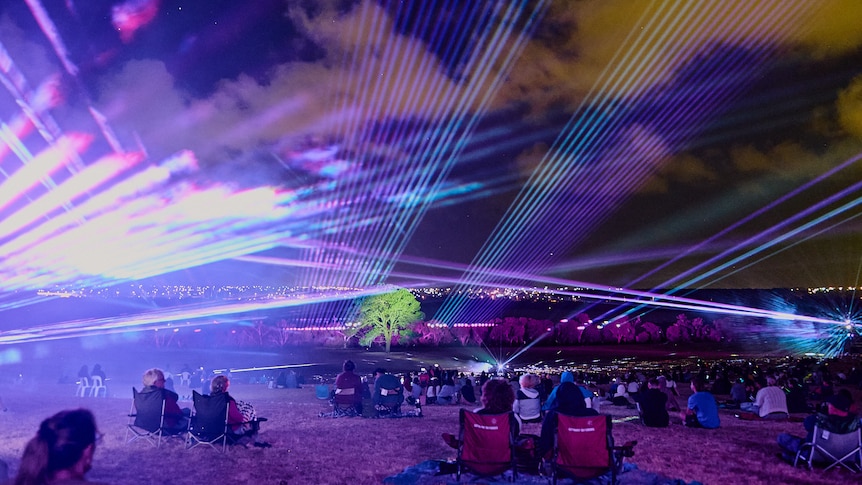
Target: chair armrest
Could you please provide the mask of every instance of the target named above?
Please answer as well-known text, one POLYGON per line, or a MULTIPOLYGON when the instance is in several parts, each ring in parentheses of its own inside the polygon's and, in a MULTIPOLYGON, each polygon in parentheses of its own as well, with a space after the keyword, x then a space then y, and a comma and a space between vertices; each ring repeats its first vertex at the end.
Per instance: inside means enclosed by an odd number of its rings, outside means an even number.
POLYGON ((633 449, 636 445, 638 441, 629 441, 621 445, 612 447, 612 450, 617 454, 623 457, 633 457, 634 453, 633 449))
POLYGON ((794 455, 793 466, 796 467, 800 459, 805 462, 809 463, 811 456, 811 451, 813 448, 813 443, 809 442, 803 442, 800 446, 795 456, 794 455))

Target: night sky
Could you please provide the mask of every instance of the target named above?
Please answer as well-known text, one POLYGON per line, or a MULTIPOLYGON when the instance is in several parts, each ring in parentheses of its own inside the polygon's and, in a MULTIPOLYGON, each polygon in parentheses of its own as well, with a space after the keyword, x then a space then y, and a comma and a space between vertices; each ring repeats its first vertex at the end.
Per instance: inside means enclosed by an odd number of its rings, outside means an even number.
MULTIPOLYGON (((56 75, 60 100, 46 112, 62 132, 90 133, 95 139, 81 157, 84 166, 113 151, 93 112, 102 114, 121 148, 146 154, 139 171, 186 149, 195 155, 198 169, 173 178, 171 183, 236 192, 264 187, 292 195, 277 204, 284 215, 268 218, 254 211, 247 225, 225 224, 217 209, 200 208, 209 225, 189 233, 210 235, 171 253, 179 262, 141 276, 149 281, 200 283, 272 283, 368 287, 381 283, 525 286, 580 282, 631 288, 758 288, 862 285, 862 170, 862 3, 852 0, 818 1, 645 2, 598 0, 571 2, 347 1, 15 0, 0 4, 0 41, 31 88, 56 75), (66 67, 33 12, 35 4, 44 8, 66 50, 66 67), (262 243, 229 250, 210 243, 257 238, 262 243)), ((95 285, 137 280, 136 271, 109 273, 84 264, 71 273, 52 270, 54 262, 37 259, 30 263, 48 284, 82 280, 95 285)), ((5 123, 22 111, 7 86, 0 104, 5 123)), ((52 189, 46 185, 4 208, 4 218, 52 189)), ((34 154, 50 143, 31 133, 20 140, 34 154)), ((24 163, 9 153, 1 162, 5 179, 24 163)), ((44 215, 46 221, 98 192, 93 190, 44 215)), ((176 207, 177 186, 163 187, 164 208, 176 207)), ((179 228, 193 227, 174 215, 164 219, 179 228)), ((57 173, 57 184, 73 174, 57 173)))

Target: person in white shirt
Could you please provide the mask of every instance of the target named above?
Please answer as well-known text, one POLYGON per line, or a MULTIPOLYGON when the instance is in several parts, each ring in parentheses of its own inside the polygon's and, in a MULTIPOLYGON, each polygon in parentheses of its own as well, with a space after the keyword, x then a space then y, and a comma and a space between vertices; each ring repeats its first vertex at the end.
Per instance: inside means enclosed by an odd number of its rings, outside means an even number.
POLYGON ((782 389, 776 385, 776 378, 769 376, 766 380, 768 384, 757 391, 754 403, 741 403, 740 410, 756 413, 761 419, 786 419, 788 416, 788 411, 786 399, 786 395, 782 389))

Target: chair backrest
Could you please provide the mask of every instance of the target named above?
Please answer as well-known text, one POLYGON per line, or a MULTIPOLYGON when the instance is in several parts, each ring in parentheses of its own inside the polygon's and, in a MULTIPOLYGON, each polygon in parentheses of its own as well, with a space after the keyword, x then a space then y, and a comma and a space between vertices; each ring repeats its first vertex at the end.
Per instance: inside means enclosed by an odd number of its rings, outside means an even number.
POLYGON ((214 439, 219 437, 226 432, 228 407, 229 402, 225 393, 220 393, 212 395, 203 395, 193 390, 194 417, 190 431, 199 437, 206 439, 214 439))
POLYGON ((842 434, 831 432, 817 426, 815 426, 812 441, 812 454, 809 461, 819 462, 820 461, 827 463, 827 469, 839 464, 846 466, 852 462, 857 467, 862 466, 862 429, 857 429, 852 432, 842 434))
POLYGON ((555 439, 554 464, 565 472, 579 478, 587 479, 602 475, 613 467, 613 440, 611 432, 611 417, 607 415, 577 417, 557 413, 557 430, 555 439))
POLYGON ((133 386, 133 400, 135 412, 135 416, 134 425, 151 432, 156 432, 163 426, 163 416, 165 401, 162 392, 138 392, 133 386))
POLYGON ((357 402, 357 397, 359 397, 355 395, 355 388, 336 388, 335 393, 334 402, 341 404, 346 404, 351 405, 357 402))
POLYGON ((103 387, 103 382, 101 376, 95 375, 91 377, 92 379, 92 387, 103 387))
POLYGON ((458 452, 458 461, 478 474, 490 476, 500 474, 509 469, 514 469, 514 432, 516 421, 512 412, 501 414, 478 414, 462 408, 459 415, 460 428, 459 433, 460 446, 458 452))

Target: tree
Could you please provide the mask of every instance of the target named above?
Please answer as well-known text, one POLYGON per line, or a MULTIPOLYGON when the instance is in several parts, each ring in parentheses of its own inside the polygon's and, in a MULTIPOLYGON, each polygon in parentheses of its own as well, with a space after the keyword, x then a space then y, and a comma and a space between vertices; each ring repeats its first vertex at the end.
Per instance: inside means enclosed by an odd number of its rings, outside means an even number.
POLYGON ((369 346, 375 339, 382 338, 384 342, 386 353, 390 352, 393 337, 398 336, 407 331, 410 324, 425 317, 420 310, 420 304, 413 294, 405 289, 401 288, 391 292, 370 296, 362 300, 359 307, 359 317, 361 333, 360 344, 369 346))

